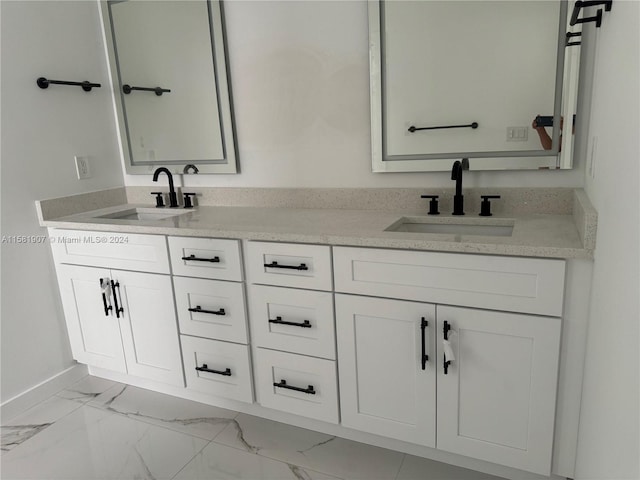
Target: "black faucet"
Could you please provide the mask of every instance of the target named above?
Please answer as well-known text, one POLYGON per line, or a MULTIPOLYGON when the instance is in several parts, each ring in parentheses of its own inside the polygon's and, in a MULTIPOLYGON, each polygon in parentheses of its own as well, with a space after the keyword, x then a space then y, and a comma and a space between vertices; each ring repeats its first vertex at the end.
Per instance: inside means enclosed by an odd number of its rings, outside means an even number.
POLYGON ((178 207, 177 196, 174 187, 172 174, 168 169, 164 167, 159 167, 161 168, 156 169, 153 175, 153 181, 157 182, 160 173, 166 173, 168 177, 169 187, 169 191, 170 189, 169 195, 170 207, 174 208, 178 207))
POLYGON ((452 168, 451 175, 451 179, 456 181, 456 191, 454 197, 454 207, 452 215, 464 215, 464 197, 462 194, 462 186, 463 170, 468 169, 468 159, 465 158, 460 161, 455 161, 452 168))
POLYGON ((198 174, 199 173, 199 169, 193 164, 186 164, 183 170, 184 175, 189 173, 189 170, 192 170, 194 174, 198 174))

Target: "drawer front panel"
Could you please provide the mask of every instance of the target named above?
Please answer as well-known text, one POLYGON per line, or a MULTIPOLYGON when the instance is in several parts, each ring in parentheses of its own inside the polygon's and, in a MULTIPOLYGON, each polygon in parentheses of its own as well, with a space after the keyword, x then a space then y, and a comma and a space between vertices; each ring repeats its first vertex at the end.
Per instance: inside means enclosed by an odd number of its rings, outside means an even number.
POLYGON ((243 284, 204 279, 199 279, 183 277, 173 277, 174 283, 176 303, 180 329, 180 333, 190 335, 247 344, 247 326, 245 301, 243 284))
POLYGON ((335 333, 333 299, 332 293, 276 287, 252 285, 250 289, 250 315, 252 338, 256 346, 331 359, 335 359, 335 333))
POLYGON ((339 423, 338 406, 336 365, 334 361, 320 359, 258 348, 254 350, 255 357, 256 389, 259 403, 266 407, 332 423, 339 423))
POLYGON ((243 281, 239 241, 235 240, 186 237, 168 237, 173 274, 175 275, 234 281, 243 281))
POLYGON ((564 260, 537 259, 458 254, 338 247, 334 247, 334 273, 337 292, 352 293, 455 305, 557 316, 562 316, 565 267, 564 260))
POLYGON ((253 399, 249 350, 249 346, 181 335, 181 340, 185 373, 188 389, 216 396, 238 400, 251 403, 253 399), (219 373, 215 373, 196 369, 195 368, 212 370, 219 373))
POLYGON ((49 229, 53 256, 56 263, 75 264, 108 268, 166 274, 170 273, 166 241, 166 237, 159 235, 150 235, 56 229, 49 229))
POLYGON ((248 268, 251 282, 254 283, 321 290, 332 291, 331 260, 331 254, 330 247, 326 246, 299 244, 291 244, 260 242, 248 242, 248 268))

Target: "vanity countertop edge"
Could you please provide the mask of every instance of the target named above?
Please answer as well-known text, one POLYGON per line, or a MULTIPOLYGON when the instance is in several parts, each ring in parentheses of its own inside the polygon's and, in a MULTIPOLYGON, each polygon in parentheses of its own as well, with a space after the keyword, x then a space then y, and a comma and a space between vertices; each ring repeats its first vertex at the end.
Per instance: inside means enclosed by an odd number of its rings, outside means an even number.
MULTIPOLYGON (((573 259, 593 259, 597 215, 583 189, 576 189, 574 195, 573 214, 521 214, 511 215, 507 212, 491 217, 492 222, 513 222, 513 235, 501 237, 452 234, 433 234, 384 231, 400 218, 415 216, 401 211, 392 212, 371 210, 234 206, 200 206, 184 214, 184 209, 167 209, 182 215, 159 220, 134 221, 96 217, 131 208, 139 207, 148 209, 150 205, 125 203, 55 218, 44 218, 37 201, 41 226, 51 228, 193 237, 228 238, 249 240, 430 251, 573 259)), ((461 218, 443 214, 429 219, 439 223, 458 223, 461 218)), ((487 220, 472 214, 463 218, 464 223, 481 224, 487 220)))

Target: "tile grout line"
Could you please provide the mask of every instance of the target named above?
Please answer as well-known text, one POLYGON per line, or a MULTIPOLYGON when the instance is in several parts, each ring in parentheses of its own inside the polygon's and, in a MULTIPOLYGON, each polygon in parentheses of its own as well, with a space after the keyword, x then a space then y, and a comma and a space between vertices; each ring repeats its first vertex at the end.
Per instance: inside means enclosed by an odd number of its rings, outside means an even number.
POLYGON ((204 451, 204 449, 208 447, 212 442, 213 441, 209 441, 194 455, 177 471, 175 475, 171 477, 171 480, 174 480, 191 462, 199 455, 204 451))
POLYGON ((394 480, 397 480, 400 473, 407 457, 407 453, 403 454, 402 460, 399 465, 398 470, 394 478, 394 480))

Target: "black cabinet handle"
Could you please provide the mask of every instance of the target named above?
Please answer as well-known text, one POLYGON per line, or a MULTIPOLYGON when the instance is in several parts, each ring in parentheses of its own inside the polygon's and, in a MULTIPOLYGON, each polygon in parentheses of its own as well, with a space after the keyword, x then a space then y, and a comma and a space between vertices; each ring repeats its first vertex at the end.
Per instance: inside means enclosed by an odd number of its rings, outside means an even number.
POLYGON ((420 325, 421 331, 421 354, 422 370, 426 370, 426 363, 428 360, 428 356, 426 353, 426 345, 425 330, 428 325, 428 321, 422 316, 420 325))
POLYGON ((295 326, 305 328, 311 328, 311 325, 309 320, 304 320, 303 323, 299 323, 287 321, 282 320, 282 316, 277 316, 276 319, 269 319, 268 322, 270 323, 286 325, 295 326))
MULTIPOLYGON (((450 324, 446 321, 444 321, 443 324, 443 336, 444 340, 448 340, 448 332, 449 332, 451 328, 450 324)), ((446 359, 446 354, 443 354, 443 366, 444 374, 447 375, 448 373, 448 368, 451 362, 446 359)))
POLYGON ((119 282, 115 282, 111 279, 111 285, 114 299, 116 316, 118 318, 120 318, 120 313, 124 312, 123 306, 119 306, 118 299, 118 294, 120 293, 119 289, 120 285, 119 282), (117 293, 116 291, 117 288, 117 293))
POLYGON ((301 392, 314 395, 316 394, 316 392, 313 386, 314 385, 309 385, 306 389, 304 388, 297 387, 288 385, 285 380, 281 379, 280 383, 273 383, 273 386, 280 388, 282 388, 301 392))
POLYGON ((221 259, 217 256, 216 256, 212 258, 199 258, 192 254, 192 255, 182 257, 182 260, 189 261, 197 261, 206 262, 219 263, 221 259))
POLYGON ((203 313, 217 315, 222 315, 222 316, 226 315, 225 309, 223 308, 218 309, 220 310, 214 311, 202 309, 199 305, 194 308, 189 308, 188 311, 193 312, 199 313, 203 313))
POLYGON ((227 368, 223 371, 209 369, 207 364, 203 364, 202 367, 196 367, 195 370, 210 373, 212 373, 224 376, 231 376, 232 374, 230 368, 227 368))
POLYGON ((102 297, 104 308, 105 316, 109 316, 109 312, 114 308, 109 304, 109 306, 107 303, 106 288, 108 288, 108 283, 105 283, 103 278, 100 278, 100 285, 102 292, 102 297))
POLYGON ((301 263, 301 264, 297 266, 293 265, 280 265, 275 261, 272 262, 268 264, 266 263, 265 262, 264 267, 271 268, 290 269, 295 270, 308 270, 308 268, 306 264, 305 263, 301 263))

